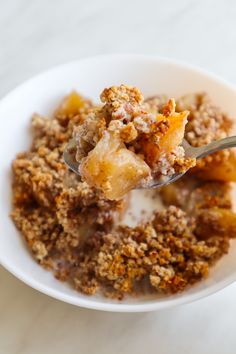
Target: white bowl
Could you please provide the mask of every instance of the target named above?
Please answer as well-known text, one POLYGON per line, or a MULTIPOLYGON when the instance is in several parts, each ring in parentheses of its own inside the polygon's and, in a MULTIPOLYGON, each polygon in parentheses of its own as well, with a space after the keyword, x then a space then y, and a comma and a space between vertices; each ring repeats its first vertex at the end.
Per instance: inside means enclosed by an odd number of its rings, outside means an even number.
POLYGON ((122 83, 138 86, 146 96, 164 92, 173 98, 189 92, 206 91, 210 94, 215 102, 231 115, 236 117, 236 88, 215 76, 194 67, 168 59, 135 55, 110 55, 83 59, 60 66, 34 77, 14 90, 0 101, 0 115, 2 126, 0 133, 1 148, 0 153, 0 186, 1 190, 0 211, 0 223, 1 227, 0 240, 0 261, 2 265, 17 277, 30 286, 50 296, 75 305, 95 309, 122 312, 136 312, 156 310, 190 302, 209 295, 223 288, 233 282, 236 278, 236 247, 232 244, 229 254, 224 257, 211 270, 209 277, 180 294, 162 297, 158 296, 149 296, 129 299, 119 302, 104 298, 98 295, 90 297, 79 293, 54 278, 52 274, 42 268, 33 260, 22 239, 9 217, 11 206, 11 190, 10 165, 17 152, 28 148, 31 138, 29 132, 29 124, 32 113, 36 111, 42 114, 48 114, 53 110, 63 96, 73 89, 76 89, 83 94, 97 100, 100 92, 105 87, 122 83))

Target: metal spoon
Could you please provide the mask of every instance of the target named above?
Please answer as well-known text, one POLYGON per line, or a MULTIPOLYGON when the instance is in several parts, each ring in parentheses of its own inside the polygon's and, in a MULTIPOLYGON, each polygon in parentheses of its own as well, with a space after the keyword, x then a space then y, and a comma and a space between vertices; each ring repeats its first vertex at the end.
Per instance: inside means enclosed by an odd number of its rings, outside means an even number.
MULTIPOLYGON (((233 137, 229 137, 216 141, 214 141, 206 145, 198 147, 192 147, 184 138, 182 145, 185 151, 185 156, 194 158, 198 159, 206 156, 218 151, 229 148, 236 147, 236 136, 231 136, 233 137)), ((77 143, 76 143, 75 139, 71 139, 67 145, 64 151, 63 156, 65 162, 70 169, 74 172, 79 175, 79 164, 75 158, 76 147, 77 143)), ((151 189, 163 186, 171 183, 177 180, 182 177, 185 173, 176 173, 171 176, 164 181, 156 180, 151 180, 149 184, 143 188, 147 189, 151 189)))

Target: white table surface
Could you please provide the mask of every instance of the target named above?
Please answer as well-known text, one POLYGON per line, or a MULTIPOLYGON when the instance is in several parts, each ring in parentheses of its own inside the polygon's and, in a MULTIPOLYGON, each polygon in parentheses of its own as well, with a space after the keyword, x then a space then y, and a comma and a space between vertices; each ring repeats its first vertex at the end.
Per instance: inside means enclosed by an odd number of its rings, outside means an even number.
MULTIPOLYGON (((58 64, 85 56, 116 52, 153 54, 172 57, 187 61, 212 71, 236 84, 236 2, 232 0, 119 0, 115 1, 109 0, 0 0, 0 97, 19 83, 43 70, 58 64)), ((101 354, 133 353, 184 354, 236 354, 236 284, 210 297, 189 305, 159 312, 136 314, 118 314, 97 312, 78 308, 52 299, 29 288, 0 267, 0 354, 59 354, 63 353, 70 354, 101 354)))

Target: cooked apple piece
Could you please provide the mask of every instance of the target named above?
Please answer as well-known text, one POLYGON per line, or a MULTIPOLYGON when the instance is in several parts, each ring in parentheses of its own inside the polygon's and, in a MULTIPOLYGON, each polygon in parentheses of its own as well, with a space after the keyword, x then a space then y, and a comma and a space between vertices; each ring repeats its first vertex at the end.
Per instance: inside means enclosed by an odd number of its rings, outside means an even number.
POLYGON ((80 172, 82 179, 86 181, 89 185, 94 186, 102 190, 105 196, 109 199, 119 199, 129 191, 134 188, 144 179, 150 175, 150 168, 138 155, 127 149, 120 139, 119 135, 113 134, 107 131, 105 131, 103 136, 97 144, 94 149, 89 152, 88 156, 82 159, 80 166, 80 172))
POLYGON ((223 235, 227 236, 231 238, 236 238, 236 213, 229 209, 218 208, 216 207, 209 209, 203 209, 198 212, 196 234, 200 237, 204 239, 215 235, 223 235))
POLYGON ((212 180, 228 182, 236 182, 236 155, 235 151, 231 150, 228 159, 223 160, 218 162, 213 159, 213 161, 208 163, 203 167, 200 168, 199 169, 197 165, 191 172, 192 173, 199 178, 206 180, 212 180))
POLYGON ((180 113, 174 113, 167 117, 161 114, 158 115, 157 118, 156 128, 151 136, 146 136, 144 140, 141 141, 142 150, 145 156, 145 159, 151 167, 154 165, 160 156, 160 155, 164 153, 168 153, 172 151, 181 144, 184 136, 185 126, 187 123, 187 118, 189 112, 185 111, 180 113))
POLYGON ((65 97, 65 98, 61 104, 56 112, 57 115, 61 115, 72 116, 77 114, 80 109, 84 106, 85 102, 85 101, 76 91, 72 91, 69 95, 65 97))
POLYGON ((165 205, 174 205, 180 207, 185 210, 187 211, 190 198, 193 191, 196 187, 196 181, 194 178, 183 176, 185 177, 183 177, 177 181, 168 185, 164 186, 160 189, 160 194, 165 205))
POLYGON ((179 194, 179 190, 177 182, 176 183, 172 183, 161 188, 160 190, 160 194, 165 205, 172 205, 179 206, 179 202, 178 198, 179 194))
POLYGON ((162 151, 163 149, 166 153, 171 151, 181 144, 184 137, 185 126, 187 123, 187 119, 188 113, 189 112, 186 111, 179 113, 174 113, 169 119, 170 124, 166 134, 162 137, 161 138, 159 144, 162 151))

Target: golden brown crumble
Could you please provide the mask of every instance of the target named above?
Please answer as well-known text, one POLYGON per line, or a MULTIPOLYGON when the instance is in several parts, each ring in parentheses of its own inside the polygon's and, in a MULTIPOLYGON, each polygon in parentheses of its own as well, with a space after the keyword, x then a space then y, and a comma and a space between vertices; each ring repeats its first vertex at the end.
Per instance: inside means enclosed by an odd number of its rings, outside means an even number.
POLYGON ((143 102, 145 110, 152 113, 152 114, 156 114, 160 113, 168 100, 168 96, 164 95, 156 95, 158 96, 154 96, 146 98, 144 102, 143 102))
MULTIPOLYGON (((188 118, 188 123, 186 127, 185 136, 186 140, 193 146, 199 146, 207 144, 212 141, 224 138, 228 135, 232 127, 232 122, 228 116, 224 113, 214 104, 206 93, 201 93, 197 94, 189 94, 180 98, 177 102, 177 111, 187 110, 191 111, 188 118)), ((197 165, 193 172, 201 174, 202 179, 207 171, 206 179, 212 178, 222 180, 226 178, 217 173, 213 176, 207 175, 211 173, 211 165, 219 164, 223 167, 222 163, 224 159, 226 166, 230 155, 233 161, 236 154, 232 154, 232 150, 222 150, 197 161, 197 165), (206 166, 206 172, 204 169, 206 166)))
MULTIPOLYGON (((82 128, 88 131, 79 142, 86 155, 101 137, 103 128, 112 113, 121 118, 124 113, 120 107, 124 104, 140 104, 143 99, 139 91, 123 85, 121 89, 113 88, 103 91, 102 101, 107 103, 96 127, 96 134, 90 135, 90 127, 94 127, 97 107, 93 106, 91 101, 84 99, 75 92, 68 96, 50 119, 35 114, 32 119, 33 141, 30 150, 19 154, 13 162, 13 203, 12 218, 23 236, 36 261, 46 268, 54 272, 56 278, 67 282, 77 290, 90 295, 102 290, 105 296, 121 299, 126 293, 133 294, 145 291, 163 293, 175 293, 207 276, 210 266, 228 251, 230 239, 236 237, 236 214, 232 211, 231 188, 230 181, 235 181, 235 158, 233 153, 216 154, 210 162, 206 159, 182 179, 157 191, 166 207, 164 211, 156 211, 150 219, 133 228, 123 225, 118 226, 118 221, 126 209, 128 197, 118 200, 108 200, 97 190, 81 180, 66 168, 62 156, 65 146, 72 135, 75 125, 81 130, 81 121, 85 124, 82 128)), ((228 135, 232 121, 216 107, 204 93, 186 96, 177 101, 177 110, 190 110, 190 119, 187 124, 185 137, 192 144, 196 146, 228 135)), ((132 119, 120 127, 114 118, 109 130, 114 133, 119 128, 124 142, 128 144, 137 138, 137 129, 144 131, 146 127, 139 122, 132 119)), ((173 114, 173 100, 166 105, 166 96, 156 96, 144 102, 145 116, 150 112, 157 114, 164 112, 167 116, 173 114)), ((154 126, 160 137, 164 136, 169 123, 163 122, 154 126)), ((184 163, 179 150, 177 159, 169 155, 181 169, 184 163)), ((138 147, 133 147, 133 154, 138 147)), ((128 110, 129 115, 135 113, 128 110)))
POLYGON ((144 99, 143 96, 138 88, 132 86, 124 85, 123 84, 118 87, 117 86, 113 86, 109 88, 104 89, 100 97, 102 102, 110 104, 111 106, 115 108, 119 108, 124 102, 134 103, 138 104, 142 103, 144 99))

